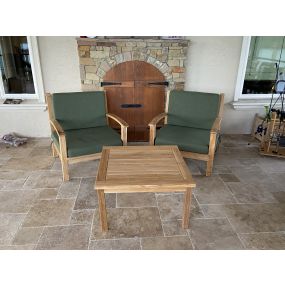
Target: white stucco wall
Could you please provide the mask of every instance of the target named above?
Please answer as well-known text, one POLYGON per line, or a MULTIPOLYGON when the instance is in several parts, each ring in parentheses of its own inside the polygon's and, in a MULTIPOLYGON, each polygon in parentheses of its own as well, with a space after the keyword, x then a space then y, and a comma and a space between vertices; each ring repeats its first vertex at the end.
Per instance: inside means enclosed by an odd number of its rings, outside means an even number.
MULTIPOLYGON (((233 99, 240 54, 241 49, 242 37, 189 37, 191 44, 188 53, 188 57, 185 89, 190 90, 210 92, 221 92, 225 93, 225 101, 224 116, 222 126, 222 132, 227 133, 250 133, 252 122, 254 115, 258 110, 245 110, 241 111, 233 110, 229 104, 233 99)), ((77 52, 77 45, 75 37, 38 37, 38 41, 43 79, 45 92, 53 92, 80 91, 80 81, 79 60, 77 52)), ((49 136, 50 131, 47 120, 47 112, 36 110, 20 110, 8 111, 2 109, 0 112, 0 135, 11 131, 28 136, 44 137, 49 136)))
POLYGON ((79 61, 76 38, 74 37, 39 37, 38 40, 44 85, 45 91, 48 92, 55 93, 53 92, 81 91, 79 61))
POLYGON ((8 133, 13 132, 20 135, 30 137, 45 137, 49 136, 50 132, 50 128, 48 122, 48 115, 46 111, 40 110, 6 110, 0 109, 0 137, 8 133))

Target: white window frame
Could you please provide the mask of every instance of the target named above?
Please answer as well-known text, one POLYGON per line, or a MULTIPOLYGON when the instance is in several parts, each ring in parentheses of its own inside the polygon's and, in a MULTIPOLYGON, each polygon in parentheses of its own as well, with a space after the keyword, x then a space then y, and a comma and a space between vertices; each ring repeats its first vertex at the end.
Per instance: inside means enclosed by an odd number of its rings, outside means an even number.
MULTIPOLYGON (((4 100, 8 98, 14 99, 33 100, 37 100, 38 103, 43 103, 45 102, 44 95, 44 90, 41 69, 40 60, 38 46, 37 41, 37 37, 33 36, 27 36, 27 41, 28 45, 31 64, 32 73, 35 90, 35 93, 33 94, 22 93, 18 94, 5 94, 4 85, 2 80, 1 71, 0 69, 0 99, 4 100)), ((11 105, 6 105, 7 107, 11 105)))
MULTIPOLYGON (((251 36, 244 36, 243 39, 241 53, 239 66, 236 85, 234 98, 234 102, 237 102, 241 100, 258 100, 271 99, 272 94, 242 94, 242 92, 245 76, 248 58, 251 40, 251 36)), ((273 97, 275 100, 278 96, 278 94, 274 94, 273 97)))

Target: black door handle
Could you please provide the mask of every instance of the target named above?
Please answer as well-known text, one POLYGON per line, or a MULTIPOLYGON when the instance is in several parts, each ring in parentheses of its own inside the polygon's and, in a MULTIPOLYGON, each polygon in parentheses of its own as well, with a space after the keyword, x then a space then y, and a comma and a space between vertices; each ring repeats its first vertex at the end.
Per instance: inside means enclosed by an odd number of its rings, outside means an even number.
POLYGON ((154 85, 165 86, 169 86, 169 82, 168 81, 165 81, 161 82, 149 82, 148 85, 154 85))
POLYGON ((123 83, 119 82, 101 82, 101 87, 105 86, 120 85, 123 83))
POLYGON ((142 104, 123 104, 122 103, 121 108, 141 108, 142 106, 142 104))

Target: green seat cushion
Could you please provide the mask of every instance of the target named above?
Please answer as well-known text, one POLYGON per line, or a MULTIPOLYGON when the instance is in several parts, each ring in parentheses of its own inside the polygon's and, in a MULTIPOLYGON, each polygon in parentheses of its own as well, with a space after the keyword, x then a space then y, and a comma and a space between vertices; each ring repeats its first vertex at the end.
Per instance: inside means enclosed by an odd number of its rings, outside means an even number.
POLYGON ((95 91, 93 92, 55 93, 53 95, 53 105, 54 117, 60 124, 64 130, 80 129, 85 128, 91 128, 99 126, 106 126, 107 124, 106 118, 105 101, 105 96, 103 91, 95 91))
MULTIPOLYGON (((67 157, 73 157, 91 154, 98 153, 102 151, 102 146, 121 146, 122 144, 119 134, 111 128, 107 126, 101 126, 103 127, 90 128, 75 130, 69 130, 65 131, 67 147, 67 157)), ((57 146, 59 146, 59 141, 58 137, 56 133, 52 133, 52 139, 57 146)))
POLYGON ((219 110, 220 95, 218 94, 187 91, 173 90, 169 96, 168 119, 168 124, 173 125, 182 126, 200 129, 211 129, 214 122, 218 114, 219 110))
POLYGON ((155 145, 177 145, 181 151, 187 151, 197 153, 207 154, 209 150, 210 130, 200 129, 185 127, 170 125, 169 124, 162 127, 159 131, 158 129, 157 135, 155 141, 155 145))

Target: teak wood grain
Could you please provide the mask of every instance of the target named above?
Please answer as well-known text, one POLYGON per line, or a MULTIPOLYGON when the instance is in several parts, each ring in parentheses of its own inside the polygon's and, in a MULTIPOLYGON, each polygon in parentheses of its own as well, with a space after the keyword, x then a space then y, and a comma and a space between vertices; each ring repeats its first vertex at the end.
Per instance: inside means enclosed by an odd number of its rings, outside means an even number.
MULTIPOLYGON (((157 68, 150 64, 142 61, 138 61, 134 60, 121 63, 115 66, 106 73, 103 80, 110 83, 109 85, 105 85, 104 88, 106 92, 108 108, 109 112, 117 115, 125 120, 129 124, 128 135, 128 141, 147 141, 149 136, 148 123, 152 118, 163 111, 165 106, 165 87, 158 84, 153 84, 156 82, 162 82, 166 80, 164 76, 157 68), (126 104, 134 104, 138 107, 122 107, 126 104)), ((110 122, 111 126, 116 129, 119 126, 114 122, 110 122)))
POLYGON ((103 149, 95 184, 95 188, 98 192, 99 206, 102 230, 107 231, 106 216, 106 209, 104 200, 103 193, 160 192, 171 192, 178 191, 185 192, 184 207, 184 211, 182 224, 185 229, 189 223, 190 208, 192 188, 197 187, 188 168, 179 151, 178 146, 128 146, 126 147, 104 147, 103 149))

